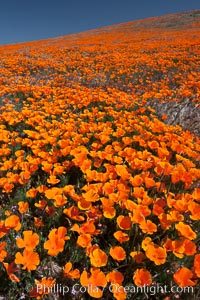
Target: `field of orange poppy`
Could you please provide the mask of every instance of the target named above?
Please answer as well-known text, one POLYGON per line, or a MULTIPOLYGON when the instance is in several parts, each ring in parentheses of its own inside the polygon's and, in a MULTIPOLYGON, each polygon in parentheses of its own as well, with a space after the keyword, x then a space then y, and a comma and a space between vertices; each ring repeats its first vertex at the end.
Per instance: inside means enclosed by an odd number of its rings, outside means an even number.
POLYGON ((135 288, 163 286, 168 287, 154 296, 154 299, 199 299, 200 294, 200 128, 196 123, 187 129, 182 126, 180 116, 188 107, 193 113, 188 118, 193 118, 193 114, 200 116, 199 107, 200 86, 199 75, 200 49, 200 10, 121 24, 59 38, 11 45, 0 46, 0 240, 0 295, 10 299, 104 299, 152 299, 152 294, 135 288), (177 105, 181 108, 172 116, 161 108, 167 107, 177 105))

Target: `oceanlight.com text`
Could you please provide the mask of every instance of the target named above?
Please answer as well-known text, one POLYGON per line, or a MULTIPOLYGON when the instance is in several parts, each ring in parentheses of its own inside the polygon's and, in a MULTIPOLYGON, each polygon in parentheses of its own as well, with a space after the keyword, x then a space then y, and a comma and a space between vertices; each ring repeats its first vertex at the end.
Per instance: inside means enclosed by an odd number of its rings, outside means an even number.
MULTIPOLYGON (((177 294, 185 293, 192 294, 193 292, 193 288, 192 286, 188 286, 184 287, 176 286, 169 287, 166 285, 162 286, 158 284, 149 286, 145 285, 140 287, 138 286, 133 285, 121 286, 114 284, 112 284, 108 286, 110 287, 102 288, 101 289, 102 291, 107 288, 110 292, 127 293, 134 294, 139 293, 143 293, 151 295, 162 294, 172 293, 177 294)), ((99 288, 98 287, 91 284, 87 286, 83 286, 77 283, 72 286, 68 286, 60 284, 55 284, 51 287, 46 286, 41 284, 37 284, 36 289, 37 289, 37 293, 52 294, 61 294, 61 295, 81 293, 83 294, 89 292, 98 293, 99 288)))

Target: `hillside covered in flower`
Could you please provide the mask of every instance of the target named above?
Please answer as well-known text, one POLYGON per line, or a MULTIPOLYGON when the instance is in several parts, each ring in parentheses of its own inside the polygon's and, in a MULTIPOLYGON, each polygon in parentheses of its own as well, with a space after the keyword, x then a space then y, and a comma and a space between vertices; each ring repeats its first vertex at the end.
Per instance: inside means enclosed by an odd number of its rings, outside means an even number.
POLYGON ((200 109, 200 11, 196 10, 110 26, 82 33, 46 40, 0 46, 0 279, 0 295, 6 299, 134 299, 198 299, 200 280, 200 109))

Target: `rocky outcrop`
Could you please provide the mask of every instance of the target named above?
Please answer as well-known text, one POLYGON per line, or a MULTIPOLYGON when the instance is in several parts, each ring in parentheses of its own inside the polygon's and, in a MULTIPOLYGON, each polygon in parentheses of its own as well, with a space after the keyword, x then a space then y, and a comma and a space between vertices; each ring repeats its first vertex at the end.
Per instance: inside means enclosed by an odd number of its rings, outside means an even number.
POLYGON ((148 101, 148 105, 155 109, 159 117, 162 117, 162 115, 166 115, 166 117, 165 122, 170 125, 179 125, 185 130, 187 130, 193 133, 198 136, 200 136, 200 104, 194 104, 191 99, 186 99, 180 102, 173 101, 160 103, 159 101, 155 99, 153 100, 148 101))

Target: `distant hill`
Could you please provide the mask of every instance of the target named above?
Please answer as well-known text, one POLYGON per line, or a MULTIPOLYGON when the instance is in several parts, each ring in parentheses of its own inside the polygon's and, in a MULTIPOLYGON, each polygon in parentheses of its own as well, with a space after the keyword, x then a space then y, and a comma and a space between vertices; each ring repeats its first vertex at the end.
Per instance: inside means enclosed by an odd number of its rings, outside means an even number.
POLYGON ((120 32, 126 33, 133 34, 138 31, 150 31, 154 29, 161 29, 165 31, 170 31, 171 29, 176 30, 187 30, 193 28, 200 28, 200 10, 190 10, 192 11, 179 12, 181 13, 168 14, 161 16, 152 17, 144 19, 112 25, 90 30, 85 32, 81 32, 76 34, 72 34, 65 36, 52 39, 50 40, 54 41, 62 39, 65 40, 74 40, 90 37, 94 34, 101 35, 104 33, 111 33, 111 32, 116 34, 120 32))
MULTIPOLYGON (((9 72, 9 80, 22 84, 26 84, 26 71, 31 77, 30 81, 32 86, 43 85, 62 85, 64 81, 65 86, 77 85, 93 88, 100 88, 104 90, 114 88, 137 96, 140 100, 152 105, 156 109, 159 116, 167 115, 166 121, 170 124, 180 124, 184 129, 188 129, 196 134, 200 135, 199 122, 200 117, 199 110, 199 94, 200 28, 200 10, 193 10, 184 12, 155 17, 109 26, 56 38, 4 46, 0 47, 2 78, 4 82, 4 69, 9 72), (23 74, 19 71, 24 65, 23 74)), ((9 81, 2 86, 3 90, 7 84, 8 90, 10 86, 9 81)))

